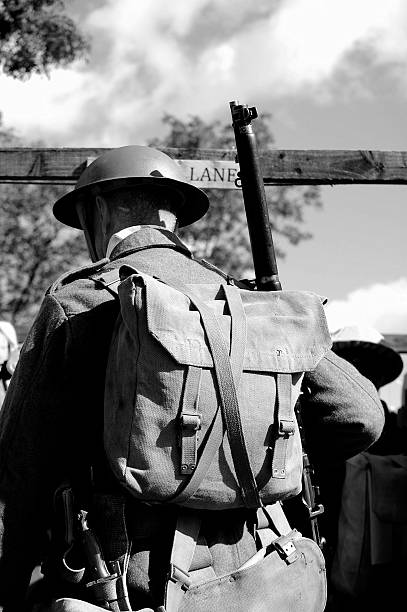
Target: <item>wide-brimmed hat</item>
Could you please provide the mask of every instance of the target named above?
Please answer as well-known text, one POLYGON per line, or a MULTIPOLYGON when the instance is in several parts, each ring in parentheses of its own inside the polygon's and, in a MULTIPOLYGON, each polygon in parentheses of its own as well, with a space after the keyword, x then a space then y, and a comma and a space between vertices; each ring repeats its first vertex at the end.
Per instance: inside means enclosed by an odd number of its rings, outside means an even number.
POLYGON ((136 145, 130 145, 110 150, 95 159, 83 172, 79 178, 74 189, 57 200, 53 207, 54 216, 63 223, 74 228, 81 229, 76 207, 78 202, 85 199, 91 194, 103 193, 109 189, 127 186, 148 185, 160 186, 177 192, 183 197, 178 216, 179 227, 190 225, 205 215, 209 206, 209 200, 204 191, 186 181, 180 166, 170 157, 164 153, 151 147, 136 145))
POLYGON ((332 350, 337 354, 351 363, 365 376, 371 380, 378 387, 388 384, 396 379, 401 373, 404 366, 403 361, 399 353, 386 342, 382 334, 373 328, 365 326, 352 325, 346 326, 331 333, 333 344, 332 350))

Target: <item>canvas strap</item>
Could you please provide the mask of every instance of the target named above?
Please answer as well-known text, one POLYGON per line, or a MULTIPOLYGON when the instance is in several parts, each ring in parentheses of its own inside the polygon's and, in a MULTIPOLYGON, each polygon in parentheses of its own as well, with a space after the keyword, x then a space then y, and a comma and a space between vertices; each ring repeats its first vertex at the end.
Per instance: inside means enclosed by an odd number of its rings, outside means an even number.
MULTIPOLYGON (((231 334, 230 357, 233 377, 236 388, 238 389, 242 372, 245 352, 247 331, 247 321, 244 309, 239 293, 235 287, 228 285, 224 285, 223 287, 231 318, 231 334)), ((191 497, 198 489, 210 466, 223 440, 224 432, 221 410, 219 406, 207 433, 207 439, 202 445, 201 455, 190 479, 182 491, 171 499, 172 503, 181 504, 191 497)))
POLYGON ((295 429, 294 410, 292 406, 291 396, 292 388, 292 379, 291 374, 276 373, 276 434, 274 442, 272 465, 272 474, 273 478, 285 479, 286 475, 286 463, 288 443, 289 439, 294 433, 295 429))
POLYGON ((256 538, 260 547, 263 548, 269 545, 279 537, 287 534, 291 531, 291 527, 279 502, 274 503, 258 509, 256 515, 256 538))
POLYGON ((180 415, 180 449, 181 453, 180 462, 180 471, 182 476, 191 475, 196 468, 197 460, 198 438, 201 427, 201 416, 198 411, 199 399, 199 393, 202 370, 198 367, 194 366, 188 366, 186 376, 183 396, 182 409, 180 415))
POLYGON ((165 608, 166 612, 177 612, 182 598, 185 592, 192 583, 189 571, 192 563, 201 524, 201 520, 197 514, 182 510, 179 514, 175 530, 170 560, 170 568, 165 595, 165 608))
POLYGON ((238 571, 246 569, 258 563, 268 555, 271 549, 275 549, 288 566, 299 559, 301 555, 296 546, 295 542, 300 535, 295 529, 291 529, 284 512, 279 501, 275 503, 258 509, 256 518, 255 533, 259 550, 242 565, 238 571))
MULTIPOLYGON (((239 292, 236 287, 229 285, 223 286, 231 315, 232 324, 231 343, 231 355, 230 355, 221 329, 214 313, 190 288, 177 281, 165 283, 185 294, 191 301, 200 313, 203 326, 207 337, 213 360, 216 379, 218 384, 221 412, 228 436, 232 457, 244 504, 250 508, 257 508, 260 504, 257 488, 251 467, 244 439, 244 435, 240 417, 236 386, 236 378, 240 379, 243 366, 244 355, 246 340, 246 317, 239 292)), ((222 441, 223 435, 219 436, 218 427, 215 426, 218 415, 216 415, 213 424, 210 436, 217 433, 216 444, 214 438, 205 447, 206 453, 201 455, 199 463, 199 482, 198 472, 191 477, 195 480, 189 483, 187 494, 189 498, 193 487, 197 489, 222 441)), ((181 497, 177 496, 170 501, 179 503, 181 497)), ((187 499, 185 488, 181 499, 187 499)))
POLYGON ((97 283, 101 283, 105 289, 106 289, 117 298, 118 290, 118 286, 121 281, 119 271, 116 267, 115 269, 104 271, 95 275, 92 275, 90 278, 97 283))

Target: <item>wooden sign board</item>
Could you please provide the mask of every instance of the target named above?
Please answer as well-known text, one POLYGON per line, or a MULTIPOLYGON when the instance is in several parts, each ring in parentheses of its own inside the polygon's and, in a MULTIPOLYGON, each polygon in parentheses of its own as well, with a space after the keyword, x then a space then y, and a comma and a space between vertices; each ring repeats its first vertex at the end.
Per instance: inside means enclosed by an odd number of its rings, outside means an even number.
MULTIPOLYGON (((325 150, 270 150, 260 152, 260 162, 265 185, 295 185, 318 184, 322 185, 367 184, 407 184, 407 152, 401 151, 325 150)), ((63 148, 59 149, 41 148, 10 148, 0 150, 0 182, 15 183, 40 183, 69 184, 75 183, 86 166, 88 158, 94 158, 109 150, 108 148, 63 148)), ((177 160, 185 169, 186 180, 191 181, 198 186, 207 188, 236 189, 234 181, 239 167, 235 162, 236 151, 216 149, 180 149, 168 148, 161 150, 177 160)))

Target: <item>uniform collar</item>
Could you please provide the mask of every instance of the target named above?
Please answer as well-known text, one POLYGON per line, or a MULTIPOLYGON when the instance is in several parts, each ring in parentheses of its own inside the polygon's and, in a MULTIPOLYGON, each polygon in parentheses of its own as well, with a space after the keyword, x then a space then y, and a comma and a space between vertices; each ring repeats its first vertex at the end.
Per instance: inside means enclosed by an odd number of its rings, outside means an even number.
MULTIPOLYGON (((114 249, 122 240, 146 227, 145 225, 137 225, 133 226, 127 227, 123 229, 112 235, 108 243, 106 254, 106 258, 110 258, 110 255, 114 249)), ((152 227, 158 229, 162 226, 155 225, 150 225, 147 227, 152 227)))
MULTIPOLYGON (((108 250, 110 260, 114 260, 122 257, 132 251, 146 248, 147 247, 165 247, 176 248, 183 251, 188 255, 191 256, 189 248, 172 232, 160 226, 146 225, 141 226, 134 226, 131 228, 126 228, 117 234, 124 233, 124 237, 119 237, 112 249, 108 250), (126 230, 134 230, 129 232, 126 230)), ((113 237, 109 240, 109 246, 113 237)))

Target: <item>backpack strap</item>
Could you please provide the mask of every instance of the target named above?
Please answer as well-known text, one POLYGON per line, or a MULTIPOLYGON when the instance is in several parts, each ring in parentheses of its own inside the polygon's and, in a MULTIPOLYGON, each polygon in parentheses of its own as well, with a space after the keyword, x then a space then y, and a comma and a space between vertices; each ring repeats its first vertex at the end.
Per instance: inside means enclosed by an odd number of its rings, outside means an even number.
POLYGON ((192 580, 190 574, 190 569, 194 555, 201 524, 201 520, 197 513, 188 512, 183 510, 179 513, 175 530, 170 560, 170 567, 165 594, 165 612, 177 612, 184 594, 186 590, 190 587, 192 580))
POLYGON ((181 445, 180 470, 182 475, 191 475, 195 469, 197 463, 198 433, 201 428, 201 417, 198 411, 200 385, 201 377, 201 368, 194 366, 188 366, 185 383, 183 398, 182 409, 179 417, 180 425, 180 447, 181 445))
MULTIPOLYGON (((223 287, 231 316, 231 336, 230 357, 233 376, 236 388, 238 388, 242 371, 245 351, 247 330, 247 323, 246 316, 241 299, 235 288, 229 285, 223 285, 223 287)), ((202 448, 200 458, 198 464, 195 463, 195 469, 190 472, 192 475, 184 489, 174 497, 172 498, 171 502, 181 504, 191 497, 198 489, 202 480, 207 472, 222 442, 224 435, 224 430, 222 420, 222 411, 218 407, 208 432, 207 439, 202 448)), ((188 370, 186 385, 187 386, 190 373, 188 370)))
POLYGON ((294 410, 291 401, 292 379, 291 374, 276 373, 276 406, 277 410, 276 415, 276 437, 274 447, 272 465, 272 477, 282 479, 286 478, 286 461, 288 442, 290 437, 294 434, 295 430, 294 410))
POLYGON ((247 507, 257 508, 260 504, 257 488, 251 468, 246 448, 241 423, 236 388, 239 383, 243 365, 246 341, 246 317, 240 295, 236 287, 229 285, 222 285, 231 315, 232 327, 230 357, 221 331, 215 315, 188 287, 177 282, 168 284, 186 295, 197 308, 201 315, 202 322, 208 339, 213 359, 220 397, 221 410, 217 411, 211 426, 206 443, 197 466, 191 478, 183 491, 171 499, 171 503, 180 503, 186 500, 197 490, 211 463, 223 439, 222 416, 225 422, 237 477, 240 485, 243 499, 247 507))
POLYGON ((255 534, 257 543, 261 548, 265 548, 275 541, 279 536, 288 534, 291 530, 290 525, 279 501, 258 509, 256 515, 255 534))
POLYGON ((256 508, 261 506, 256 484, 251 467, 244 438, 240 415, 236 388, 227 347, 216 317, 212 310, 186 286, 177 283, 174 287, 186 295, 199 311, 211 351, 218 387, 223 417, 227 432, 236 474, 240 487, 243 500, 247 508, 256 508))
POLYGON ((271 549, 275 549, 288 566, 301 558, 301 552, 296 548, 295 541, 302 535, 295 529, 291 529, 280 502, 277 502, 261 508, 257 511, 256 534, 256 539, 259 546, 259 550, 241 566, 236 571, 240 571, 248 568, 264 559, 271 549))
POLYGON ((93 275, 90 277, 94 282, 102 284, 104 288, 108 290, 112 294, 117 298, 118 290, 118 286, 121 281, 119 269, 116 268, 109 270, 93 275))

